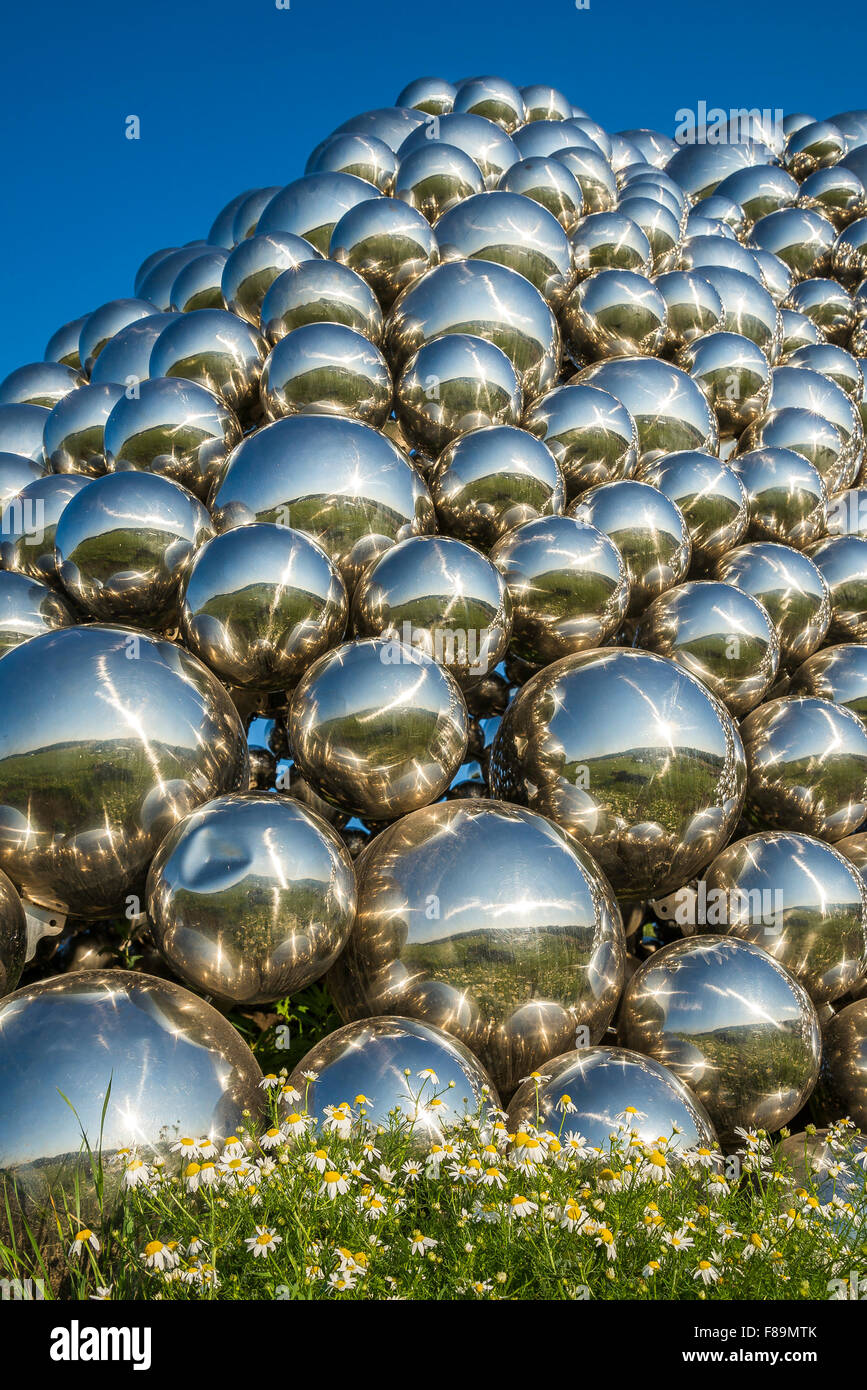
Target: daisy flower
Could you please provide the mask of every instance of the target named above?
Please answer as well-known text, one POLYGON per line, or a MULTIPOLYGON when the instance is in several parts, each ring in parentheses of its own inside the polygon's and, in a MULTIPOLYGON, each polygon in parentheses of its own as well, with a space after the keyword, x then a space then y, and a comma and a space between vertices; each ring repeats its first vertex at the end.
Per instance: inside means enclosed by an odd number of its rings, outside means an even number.
POLYGON ((251 1252, 254 1258, 265 1258, 276 1250, 277 1245, 282 1242, 282 1237, 276 1234, 274 1230, 264 1226, 256 1226, 254 1236, 245 1239, 245 1243, 249 1252, 251 1252))
POLYGON ((94 1232, 88 1228, 82 1228, 76 1234, 69 1249, 70 1255, 79 1255, 84 1251, 85 1247, 90 1247, 94 1252, 98 1253, 100 1249, 100 1243, 94 1232))

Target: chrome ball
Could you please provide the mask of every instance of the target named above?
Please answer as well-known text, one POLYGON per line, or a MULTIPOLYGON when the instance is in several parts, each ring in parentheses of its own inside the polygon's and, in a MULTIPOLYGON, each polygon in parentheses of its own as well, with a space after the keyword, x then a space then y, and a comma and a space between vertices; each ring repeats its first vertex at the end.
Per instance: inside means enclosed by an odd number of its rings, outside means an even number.
POLYGON ((384 197, 365 201, 348 211, 336 225, 330 240, 329 255, 332 260, 349 267, 362 277, 374 292, 383 310, 387 310, 402 291, 415 282, 439 261, 441 243, 423 213, 399 198, 384 197))
POLYGON ((611 1018, 623 983, 625 946, 619 910, 606 879, 592 859, 545 818, 500 802, 450 801, 417 811, 379 834, 357 863, 358 911, 350 942, 329 975, 329 986, 343 1018, 357 1018, 389 1008, 446 1029, 479 1056, 504 1096, 512 1092, 526 1073, 571 1046, 579 1034, 597 1042, 611 1018))
MULTIPOLYGON (((800 312, 822 333, 814 340, 820 343, 825 341, 843 346, 847 343, 855 325, 856 313, 854 302, 848 293, 834 280, 822 278, 811 278, 800 282, 787 294, 783 303, 784 308, 800 312)), ((806 360, 785 363, 785 365, 802 365, 809 368, 812 364, 809 355, 806 360)))
POLYGON ((38 904, 89 917, 119 914, 129 906, 128 895, 140 893, 149 862, 160 842, 175 821, 201 801, 246 783, 248 771, 244 728, 227 693, 202 664, 175 645, 137 631, 82 625, 40 635, 6 653, 0 661, 0 698, 4 712, 0 740, 0 866, 24 894, 38 904), (33 691, 56 689, 62 671, 62 700, 34 702, 33 691), (22 780, 20 770, 24 763, 40 772, 22 780))
POLYGON ((133 322, 148 317, 161 308, 169 308, 168 302, 162 305, 152 301, 146 291, 142 298, 120 299, 107 302, 92 312, 83 323, 79 339, 79 357, 85 375, 90 376, 99 355, 110 341, 123 329, 133 322))
POLYGON ((0 382, 0 405, 15 404, 26 404, 42 406, 50 410, 83 384, 84 379, 78 370, 56 362, 37 362, 16 369, 0 382))
POLYGON ((831 617, 830 593, 826 582, 815 564, 805 555, 789 547, 770 542, 758 542, 739 547, 716 562, 715 577, 744 591, 760 601, 769 614, 780 638, 781 664, 800 663, 819 647, 827 635, 831 617))
POLYGON ((46 407, 22 404, 0 405, 0 451, 28 458, 45 465, 45 458, 43 440, 44 426, 50 412, 46 407))
POLYGON ((752 227, 751 238, 759 247, 775 254, 792 270, 796 280, 823 275, 830 269, 836 233, 833 223, 820 214, 802 207, 780 209, 761 218, 752 227))
POLYGON ((151 377, 179 377, 196 382, 211 391, 238 415, 247 415, 257 406, 259 378, 267 347, 262 335, 247 321, 222 309, 201 309, 184 314, 167 325, 160 334, 151 352, 150 373, 151 377))
POLYGON ((255 522, 276 522, 310 534, 334 561, 351 590, 365 565, 396 542, 434 529, 434 509, 424 481, 402 452, 381 433, 357 421, 328 416, 300 415, 282 419, 246 437, 232 454, 213 492, 212 509, 218 531, 255 522))
POLYGON ((5 568, 14 570, 51 585, 59 585, 55 539, 57 526, 68 503, 93 480, 77 474, 48 474, 29 483, 15 496, 5 502, 0 523, 0 560, 5 568))
POLYGON ((431 140, 428 144, 413 151, 399 160, 394 192, 394 197, 418 211, 431 223, 435 223, 438 217, 467 197, 484 191, 485 182, 478 164, 465 152, 453 145, 431 140))
POLYGON ((85 314, 60 326, 52 335, 45 348, 44 357, 46 361, 55 361, 78 370, 82 367, 78 349, 81 330, 89 315, 85 314))
POLYGON ((97 359, 90 375, 90 382, 94 385, 120 384, 131 397, 150 376, 150 355, 157 338, 167 325, 180 316, 176 312, 153 313, 126 326, 109 341, 97 359))
POLYGON ((592 212, 581 221, 571 237, 573 260, 576 270, 581 278, 603 269, 631 271, 647 276, 652 271, 653 255, 649 240, 642 229, 625 214, 612 212, 592 212))
POLYGON ((14 453, 0 452, 0 509, 5 508, 7 502, 13 499, 30 483, 45 476, 45 464, 14 453))
POLYGON ((823 648, 810 657, 793 673, 786 694, 816 696, 848 708, 863 721, 867 721, 867 647, 857 644, 843 644, 823 648))
POLYGON ((801 984, 817 1007, 847 994, 867 974, 867 890, 859 872, 830 844, 803 834, 767 831, 747 836, 724 849, 703 874, 708 926, 764 949, 801 984))
POLYGON ((521 157, 517 146, 506 132, 493 122, 479 115, 452 111, 440 116, 434 125, 427 119, 406 136, 397 151, 399 162, 430 143, 441 142, 446 145, 456 146, 472 158, 480 170, 487 188, 494 188, 505 171, 521 157))
POLYGON ((237 1030, 211 1006, 174 982, 127 970, 82 970, 25 986, 0 1004, 0 1179, 12 1211, 13 1231, 21 1216, 49 1245, 59 1240, 67 1246, 70 1233, 65 1224, 58 1239, 58 1213, 70 1212, 74 1230, 114 1208, 124 1177, 123 1153, 130 1150, 145 1163, 171 1158, 171 1146, 183 1135, 219 1142, 255 1120, 261 1110, 261 1069, 237 1030), (92 1168, 101 1153, 101 1192, 97 1192, 92 1168), (41 1123, 27 1123, 36 1106, 41 1123))
POLYGON ((745 714, 762 700, 774 682, 779 664, 779 639, 769 615, 758 600, 729 584, 710 581, 692 581, 680 585, 657 597, 646 609, 637 624, 635 645, 673 660, 710 690, 736 718, 745 714))
POLYGON ((516 425, 520 418, 523 402, 522 386, 512 362, 501 349, 483 338, 449 332, 425 344, 408 361, 396 385, 395 414, 404 436, 414 448, 429 456, 436 456, 459 436, 493 425, 516 425))
POLYGON ((700 273, 683 271, 670 271, 654 277, 654 282, 666 305, 666 343, 675 352, 696 339, 722 330, 725 316, 720 296, 710 283, 700 273))
POLYGON ((161 844, 150 866, 147 883, 147 909, 154 941, 171 970, 194 989, 230 1004, 248 1006, 265 1003, 294 993, 319 979, 334 962, 350 935, 356 904, 355 876, 350 857, 335 831, 293 800, 264 791, 221 796, 201 806, 179 822, 161 844))
POLYGON ((263 331, 272 344, 302 325, 325 322, 341 323, 361 333, 374 343, 379 344, 382 334, 382 314, 374 293, 364 279, 349 267, 322 259, 311 259, 281 272, 273 281, 263 297, 261 308, 261 323, 263 331))
POLYGON ((810 556, 828 587, 830 595, 831 617, 829 635, 833 638, 862 642, 867 638, 867 539, 857 535, 838 535, 821 541, 810 547, 810 556))
POLYGON ((63 597, 46 584, 27 575, 0 569, 0 657, 10 650, 33 637, 60 627, 71 626, 78 621, 77 615, 63 597))
POLYGON ((354 634, 359 637, 389 636, 418 649, 452 673, 462 687, 474 684, 506 657, 512 629, 512 605, 506 583, 495 564, 472 546, 458 539, 441 536, 415 536, 395 545, 364 571, 352 597, 351 621, 354 634))
POLYGON ((740 727, 748 764, 747 808, 766 827, 803 832, 832 842, 855 832, 867 816, 867 731, 859 718, 845 707, 814 697, 774 698, 749 714, 740 727))
POLYGON ((289 737, 296 763, 313 790, 342 809, 370 820, 394 819, 433 801, 443 794, 463 760, 467 744, 468 718, 463 696, 455 679, 425 654, 394 639, 374 638, 347 643, 320 657, 305 673, 294 690, 288 716, 289 737))
POLYGON ((568 293, 574 278, 570 241, 556 217, 537 202, 516 192, 494 191, 472 195, 441 215, 435 226, 436 243, 443 261, 477 259, 506 266, 528 279, 552 307, 558 307, 568 293))
POLYGON ((396 102, 396 106, 411 108, 426 114, 444 114, 452 109, 457 88, 445 79, 430 77, 416 79, 408 84, 399 95, 396 102))
POLYGON ((371 183, 382 193, 389 196, 393 193, 397 164, 395 152, 383 141, 371 134, 354 132, 332 136, 319 146, 310 160, 306 171, 311 173, 332 172, 349 174, 371 183))
POLYGON ((749 520, 746 494, 741 481, 734 469, 707 453, 687 450, 663 455, 654 462, 642 466, 639 475, 640 481, 650 484, 677 505, 685 521, 691 542, 693 569, 704 570, 725 555, 745 537, 749 520))
POLYGON ((765 951, 746 941, 726 937, 699 935, 668 945, 648 959, 633 976, 625 991, 618 1035, 624 1045, 649 1055, 673 1070, 707 1110, 724 1146, 736 1146, 738 1127, 777 1130, 796 1115, 816 1084, 821 1053, 821 1037, 815 1009, 803 987, 765 951))
POLYGON ((727 266, 713 265, 702 267, 700 273, 718 294, 723 308, 722 330, 748 339, 761 349, 772 363, 779 355, 781 335, 780 312, 771 295, 764 287, 758 277, 727 266))
POLYGON ((543 1079, 527 1078, 516 1092, 508 1108, 507 1127, 511 1134, 534 1126, 561 1136, 579 1132, 588 1147, 606 1154, 612 1134, 618 1134, 622 1125, 642 1142, 655 1148, 663 1137, 667 1138, 666 1155, 677 1155, 680 1150, 700 1147, 711 1150, 718 1140, 707 1110, 673 1070, 651 1058, 621 1047, 601 1046, 572 1050, 545 1063, 543 1079), (564 1101, 573 1108, 564 1117, 564 1101))
POLYGON ((501 178, 497 188, 515 194, 519 194, 539 204, 554 216, 567 234, 574 230, 583 214, 584 203, 580 185, 572 173, 554 157, 535 156, 518 161, 501 178))
POLYGON ((705 450, 715 454, 718 443, 718 427, 716 419, 700 388, 688 375, 677 367, 654 358, 642 357, 626 357, 592 364, 579 373, 577 381, 602 388, 619 400, 635 422, 639 441, 639 462, 652 462, 664 454, 685 450, 705 450))
POLYGON ((813 1102, 813 1111, 818 1121, 823 1124, 835 1123, 841 1116, 846 1116, 861 1129, 867 1128, 867 999, 860 999, 846 1007, 830 1021, 823 1034, 822 1067, 813 1102))
POLYGON ((787 448, 768 447, 747 451, 732 460, 732 467, 739 477, 747 497, 749 517, 748 538, 761 541, 776 541, 800 550, 824 535, 828 525, 828 494, 818 470, 801 455, 787 448))
POLYGON ((87 385, 68 395, 53 408, 45 422, 43 439, 47 464, 54 473, 74 473, 95 477, 106 471, 104 436, 105 424, 113 408, 125 393, 120 383, 87 385))
POLYGON ((765 409, 770 392, 770 365, 765 352, 747 337, 729 332, 707 334, 690 342, 678 355, 678 363, 700 387, 716 415, 721 434, 738 435, 765 409))
POLYGON ((221 279, 221 289, 225 308, 254 325, 259 326, 263 300, 275 279, 286 270, 293 269, 305 261, 320 259, 320 254, 307 242, 291 233, 258 234, 243 241, 229 255, 224 266, 221 279))
POLYGON ((523 424, 525 429, 545 443, 560 466, 565 480, 567 500, 571 502, 589 487, 631 476, 637 463, 638 437, 634 422, 626 408, 610 393, 594 386, 573 384, 555 388, 537 399, 525 413, 523 424))
POLYGON ((380 196, 376 187, 365 180, 344 172, 315 172, 296 179, 274 195, 263 211, 257 225, 257 234, 290 233, 306 240, 318 251, 327 256, 330 238, 335 226, 346 211, 367 199, 380 196))
POLYGON ((424 345, 444 334, 468 334, 488 340, 505 352, 519 376, 528 401, 554 386, 559 368, 560 334, 555 317, 538 291, 523 276, 506 267, 479 261, 461 261, 437 266, 405 291, 392 308, 386 328, 386 354, 395 370, 401 371, 410 357, 424 345))
POLYGON ((316 542, 301 532, 275 524, 257 524, 235 528, 206 541, 193 557, 183 586, 180 625, 185 645, 227 685, 255 692, 286 691, 312 662, 343 638, 348 608, 345 586, 334 563, 316 542))
POLYGON ((666 334, 666 303, 652 281, 632 270, 598 270, 581 282, 567 299, 561 311, 561 322, 567 349, 576 361, 596 360, 624 356, 653 356, 662 348, 666 334))
POLYGON ((621 553, 630 583, 628 614, 634 616, 642 612, 651 599, 685 579, 691 560, 691 542, 685 519, 676 504, 663 493, 646 483, 633 480, 623 480, 590 488, 569 507, 569 515, 597 528, 609 537, 621 553))
POLYGON ((481 1063, 462 1043, 439 1028, 408 1018, 388 1016, 349 1023, 320 1040, 302 1059, 289 1078, 289 1084, 303 1095, 302 1108, 322 1126, 332 1108, 346 1104, 373 1128, 388 1128, 396 1111, 399 1122, 406 1127, 412 1146, 446 1141, 446 1131, 463 1119, 477 1116, 478 1110, 499 1105, 497 1093, 481 1063))
POLYGON ((233 410, 211 391, 197 383, 180 378, 154 378, 142 383, 136 395, 121 395, 106 422, 104 440, 106 465, 109 471, 139 471, 158 475, 184 486, 202 501, 207 501, 229 455, 242 438, 241 426, 233 410))
POLYGON ((621 626, 628 606, 629 580, 621 554, 613 542, 597 528, 558 514, 529 521, 509 531, 491 548, 490 559, 502 573, 511 603, 513 618, 511 652, 537 668, 564 656, 603 645, 621 626))
POLYGON ((453 102, 453 111, 477 115, 494 122, 509 134, 525 122, 525 106, 522 94, 513 84, 499 77, 487 76, 463 81, 458 85, 453 102))
POLYGON ((523 685, 505 713, 491 752, 491 795, 524 804, 556 821, 594 856, 620 896, 646 897, 679 888, 725 845, 738 821, 745 791, 746 769, 743 749, 731 717, 719 701, 674 662, 646 652, 608 648, 570 656, 553 663, 523 685))
POLYGON ((260 386, 260 395, 266 419, 273 420, 291 414, 328 414, 349 417, 381 428, 392 408, 392 384, 388 368, 380 351, 367 337, 341 323, 311 323, 298 327, 277 342, 263 365, 260 386))
POLYGON ((601 151, 591 147, 592 143, 586 139, 583 147, 576 143, 554 151, 552 156, 574 176, 581 190, 586 215, 613 211, 616 203, 617 191, 614 173, 601 151))
POLYGON ((201 309, 224 309, 224 301, 221 286, 222 274, 229 252, 224 248, 216 248, 190 262, 180 270, 172 285, 170 292, 170 309, 180 313, 201 309))
POLYGON ((71 599, 97 621, 115 622, 168 631, 178 625, 181 586, 197 549, 214 534, 213 524, 203 504, 179 484, 161 476, 135 472, 120 472, 92 480, 67 503, 55 530, 56 563, 60 582, 71 599))
POLYGON ((546 444, 526 431, 509 425, 493 426, 462 435, 444 450, 427 476, 440 530, 486 549, 513 528, 541 516, 562 514, 566 500, 562 471, 546 444))

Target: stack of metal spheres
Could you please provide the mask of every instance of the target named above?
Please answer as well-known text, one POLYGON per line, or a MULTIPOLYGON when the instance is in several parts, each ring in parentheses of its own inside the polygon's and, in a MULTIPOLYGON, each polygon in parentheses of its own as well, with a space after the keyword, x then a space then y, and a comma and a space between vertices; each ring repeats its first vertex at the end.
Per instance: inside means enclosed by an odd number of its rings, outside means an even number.
POLYGON ((111 1077, 103 1146, 155 1149, 179 1133, 223 1133, 259 1107, 259 1065, 225 1014, 263 1006, 325 978, 345 1026, 314 1049, 316 1107, 368 1094, 383 1117, 400 1100, 404 1057, 424 1054, 461 1106, 488 1092, 517 1121, 569 1093, 585 1135, 633 1103, 655 1136, 673 1119, 689 1141, 736 1143, 736 1129, 867 1118, 867 549, 867 111, 718 125, 679 143, 651 129, 608 132, 558 90, 488 78, 412 81, 392 106, 347 119, 314 149, 300 178, 234 196, 202 240, 153 252, 120 297, 57 329, 41 362, 22 366, 0 384, 0 992, 0 1170, 34 1191, 94 1134, 111 1077), (121 969, 116 923, 126 923, 141 971, 121 969))

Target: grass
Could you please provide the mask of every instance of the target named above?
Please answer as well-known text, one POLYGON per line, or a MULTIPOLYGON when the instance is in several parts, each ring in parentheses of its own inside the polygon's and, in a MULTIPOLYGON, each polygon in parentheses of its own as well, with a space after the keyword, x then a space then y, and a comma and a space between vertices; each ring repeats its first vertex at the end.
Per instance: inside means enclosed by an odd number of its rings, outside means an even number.
POLYGON ((696 1150, 675 1158, 675 1134, 640 1143, 627 1113, 603 1150, 591 1151, 576 1136, 565 1096, 557 1134, 508 1134, 502 1113, 482 1107, 423 1141, 413 1116, 435 1117, 447 1098, 432 1075, 406 1076, 406 1100, 377 1131, 366 1122, 363 1096, 328 1111, 316 1130, 302 1095, 285 1095, 285 1074, 266 1079, 271 1120, 267 1131, 226 1138, 211 1151, 190 1150, 144 1166, 123 1155, 106 1162, 126 1164, 124 1196, 112 1207, 101 1200, 91 1229, 82 1229, 68 1213, 55 1212, 60 1259, 50 1269, 29 1237, 0 1246, 0 1277, 46 1280, 46 1297, 180 1300, 339 1299, 823 1299, 845 1296, 851 1278, 867 1278, 867 1187, 850 1126, 836 1126, 832 1137, 851 1188, 838 1196, 798 1186, 777 1149, 763 1133, 746 1135, 739 1154, 726 1159, 696 1150))

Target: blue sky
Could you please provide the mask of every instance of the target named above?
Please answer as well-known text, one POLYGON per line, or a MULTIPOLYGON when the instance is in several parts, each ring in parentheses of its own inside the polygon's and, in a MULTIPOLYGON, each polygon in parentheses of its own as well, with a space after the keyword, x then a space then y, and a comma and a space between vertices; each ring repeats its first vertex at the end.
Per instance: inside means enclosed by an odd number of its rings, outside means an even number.
POLYGON ((54 328, 109 299, 131 294, 134 272, 149 251, 205 235, 218 209, 243 187, 285 184, 300 173, 311 148, 336 125, 359 110, 390 104, 413 76, 498 73, 520 84, 551 81, 609 129, 649 125, 673 134, 677 109, 697 105, 805 110, 819 117, 867 103, 867 76, 853 55, 864 54, 867 19, 860 4, 845 15, 802 0, 771 4, 742 0, 702 5, 679 0, 590 0, 590 9, 576 10, 574 0, 387 0, 290 0, 290 9, 277 9, 275 0, 154 0, 133 4, 92 0, 84 7, 44 0, 7 7, 0 64, 0 132, 5 200, 0 278, 0 379, 16 366, 40 358, 54 328), (141 119, 141 140, 125 139, 125 118, 133 113, 141 119))

